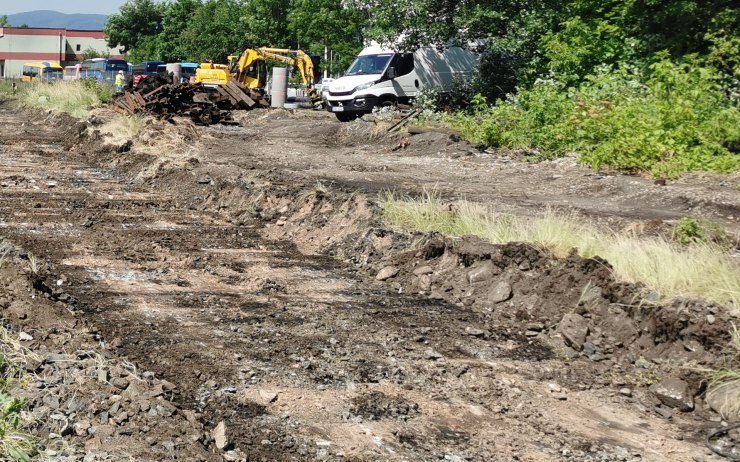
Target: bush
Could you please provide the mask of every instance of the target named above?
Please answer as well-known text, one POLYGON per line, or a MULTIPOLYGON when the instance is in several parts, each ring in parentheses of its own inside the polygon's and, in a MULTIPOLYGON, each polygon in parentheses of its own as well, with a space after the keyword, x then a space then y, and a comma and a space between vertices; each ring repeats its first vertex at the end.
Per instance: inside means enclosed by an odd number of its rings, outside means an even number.
POLYGON ((685 245, 696 243, 712 243, 724 246, 730 245, 725 229, 720 225, 710 220, 687 217, 682 217, 674 227, 672 235, 673 240, 685 245))
POLYGON ((567 87, 557 80, 539 80, 529 89, 523 90, 495 106, 472 115, 458 114, 450 119, 471 142, 493 147, 534 148, 540 151, 542 157, 561 156, 568 152, 578 152, 581 161, 597 169, 606 166, 622 169, 651 172, 658 177, 674 177, 683 172, 702 170, 706 171, 729 172, 740 169, 740 157, 727 150, 723 142, 740 140, 740 109, 730 102, 725 91, 718 83, 720 76, 713 68, 700 66, 690 56, 685 63, 674 64, 663 55, 659 55, 646 77, 636 68, 624 65, 617 67, 603 66, 576 89, 567 87))

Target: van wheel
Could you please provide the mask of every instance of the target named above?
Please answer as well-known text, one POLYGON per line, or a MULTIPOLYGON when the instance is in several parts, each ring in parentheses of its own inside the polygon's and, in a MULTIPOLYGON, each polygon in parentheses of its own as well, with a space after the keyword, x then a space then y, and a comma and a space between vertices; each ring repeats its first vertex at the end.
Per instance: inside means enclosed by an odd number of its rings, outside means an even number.
POLYGON ((395 99, 393 98, 387 98, 382 100, 378 103, 378 107, 383 108, 395 108, 397 104, 395 99))
POLYGON ((358 118, 358 114, 339 113, 335 113, 335 114, 337 118, 340 122, 349 122, 358 118))

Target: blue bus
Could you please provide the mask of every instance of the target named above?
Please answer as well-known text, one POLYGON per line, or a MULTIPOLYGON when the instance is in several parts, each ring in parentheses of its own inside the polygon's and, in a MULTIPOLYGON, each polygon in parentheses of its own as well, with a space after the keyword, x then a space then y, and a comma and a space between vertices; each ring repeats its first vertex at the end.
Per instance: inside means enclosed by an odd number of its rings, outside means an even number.
POLYGON ((106 81, 111 83, 115 81, 115 76, 119 71, 123 71, 125 75, 128 71, 128 63, 122 59, 94 58, 83 61, 80 68, 80 78, 93 78, 99 81, 106 81))

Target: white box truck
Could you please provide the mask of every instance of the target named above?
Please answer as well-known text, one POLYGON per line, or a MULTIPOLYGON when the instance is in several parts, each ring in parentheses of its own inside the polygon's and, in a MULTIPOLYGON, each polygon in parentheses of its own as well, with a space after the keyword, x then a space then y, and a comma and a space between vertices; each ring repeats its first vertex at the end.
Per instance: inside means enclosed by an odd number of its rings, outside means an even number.
POLYGON ((417 96, 422 89, 429 88, 443 89, 450 86, 455 78, 469 78, 478 62, 478 54, 459 47, 450 47, 441 52, 431 47, 420 48, 412 53, 396 52, 375 43, 361 51, 344 76, 330 83, 327 98, 327 110, 335 114, 340 121, 350 121, 364 114, 370 113, 376 107, 392 106, 398 103, 407 104, 417 96))

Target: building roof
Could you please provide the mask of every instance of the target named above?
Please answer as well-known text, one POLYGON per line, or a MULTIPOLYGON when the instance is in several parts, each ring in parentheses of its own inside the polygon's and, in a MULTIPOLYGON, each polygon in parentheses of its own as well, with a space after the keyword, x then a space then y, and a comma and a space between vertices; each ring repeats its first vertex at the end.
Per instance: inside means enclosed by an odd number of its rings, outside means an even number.
POLYGON ((60 28, 30 28, 8 27, 0 27, 0 36, 6 35, 45 36, 58 36, 94 38, 104 39, 105 35, 103 31, 89 30, 80 30, 60 28))

